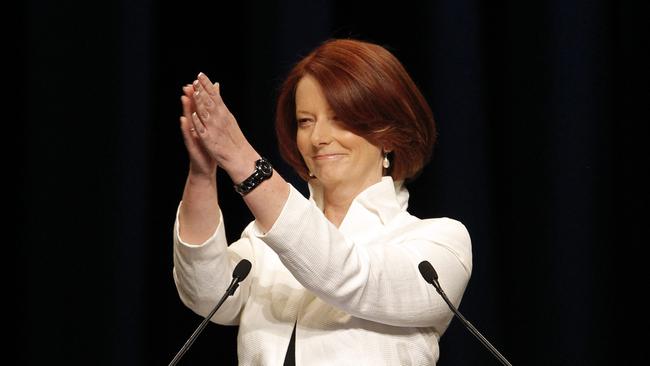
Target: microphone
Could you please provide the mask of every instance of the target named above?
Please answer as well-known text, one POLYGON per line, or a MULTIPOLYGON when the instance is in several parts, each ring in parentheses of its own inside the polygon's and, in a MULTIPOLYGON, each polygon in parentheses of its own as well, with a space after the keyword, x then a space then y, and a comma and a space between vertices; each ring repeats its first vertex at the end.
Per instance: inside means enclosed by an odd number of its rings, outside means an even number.
POLYGON ((445 294, 438 281, 438 277, 437 273, 431 264, 427 261, 421 261, 418 267, 422 276, 428 283, 432 284, 455 315, 460 319, 462 323, 499 361, 504 365, 512 366, 511 364, 469 321, 467 321, 464 317, 453 305, 445 294))
POLYGON ((224 295, 218 303, 204 319, 169 364, 169 366, 176 365, 181 358, 187 351, 206 326, 214 314, 225 301, 227 297, 233 295, 239 285, 239 283, 245 279, 251 270, 251 262, 243 258, 236 266, 233 272, 233 278, 224 295))

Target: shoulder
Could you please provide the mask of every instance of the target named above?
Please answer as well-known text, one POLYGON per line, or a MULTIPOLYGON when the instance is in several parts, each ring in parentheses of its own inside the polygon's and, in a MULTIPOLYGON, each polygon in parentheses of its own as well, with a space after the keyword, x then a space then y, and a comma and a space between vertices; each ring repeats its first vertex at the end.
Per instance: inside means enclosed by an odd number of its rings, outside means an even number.
POLYGON ((458 242, 466 242, 468 245, 471 241, 469 232, 465 225, 459 221, 448 217, 444 217, 440 218, 432 218, 420 220, 421 221, 420 226, 423 233, 433 235, 438 238, 443 238, 449 241, 458 242))
POLYGON ((405 213, 391 222, 390 232, 400 237, 404 241, 422 241, 443 246, 457 253, 463 253, 464 256, 471 256, 471 239, 468 228, 460 221, 447 217, 421 219, 407 213, 405 213))
POLYGON ((457 220, 447 217, 421 219, 412 215, 405 211, 404 213, 391 222, 389 226, 395 230, 407 232, 417 236, 423 236, 446 237, 452 240, 466 241, 470 241, 469 231, 463 223, 457 220))

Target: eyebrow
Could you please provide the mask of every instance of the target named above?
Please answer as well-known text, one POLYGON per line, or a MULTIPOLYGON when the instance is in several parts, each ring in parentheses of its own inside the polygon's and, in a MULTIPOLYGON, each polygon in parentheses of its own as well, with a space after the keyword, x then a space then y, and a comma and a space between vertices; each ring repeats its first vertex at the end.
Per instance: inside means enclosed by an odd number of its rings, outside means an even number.
MULTIPOLYGON (((302 110, 298 110, 297 109, 296 114, 300 113, 312 115, 316 115, 313 113, 308 111, 302 110)), ((336 114, 335 113, 332 109, 328 109, 328 113, 332 114, 336 114)))

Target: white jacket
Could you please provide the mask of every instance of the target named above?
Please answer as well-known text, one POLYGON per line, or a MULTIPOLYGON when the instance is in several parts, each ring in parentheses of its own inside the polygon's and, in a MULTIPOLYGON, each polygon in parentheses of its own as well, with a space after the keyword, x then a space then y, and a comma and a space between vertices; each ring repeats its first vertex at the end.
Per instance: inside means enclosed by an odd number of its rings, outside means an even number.
POLYGON ((435 267, 444 291, 455 305, 459 304, 471 274, 472 263, 470 238, 464 226, 457 221, 447 218, 421 220, 406 212, 409 194, 402 183, 383 176, 382 181, 368 188, 355 198, 339 228, 330 223, 322 212, 322 194, 310 186, 311 199, 307 200, 293 187, 278 219, 267 233, 262 233, 254 220, 245 228, 240 239, 228 246, 225 235, 223 216, 214 235, 201 245, 192 245, 180 241, 177 218, 174 230, 174 278, 181 300, 199 315, 206 316, 216 304, 230 283, 234 266, 244 257, 252 262, 252 270, 233 296, 229 297, 211 320, 226 325, 239 325, 238 342, 239 365, 282 365, 294 325, 297 321, 295 350, 296 365, 434 365, 439 357, 438 340, 454 316, 440 296, 420 275, 417 264, 426 259, 435 267))

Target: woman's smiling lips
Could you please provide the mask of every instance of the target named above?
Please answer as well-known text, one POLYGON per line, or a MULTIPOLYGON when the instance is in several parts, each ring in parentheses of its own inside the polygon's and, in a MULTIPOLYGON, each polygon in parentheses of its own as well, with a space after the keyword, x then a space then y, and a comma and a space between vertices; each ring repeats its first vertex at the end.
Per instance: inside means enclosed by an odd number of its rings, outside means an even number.
POLYGON ((329 160, 336 159, 344 155, 345 154, 335 153, 332 153, 328 154, 318 154, 313 156, 312 158, 315 160, 329 160))

